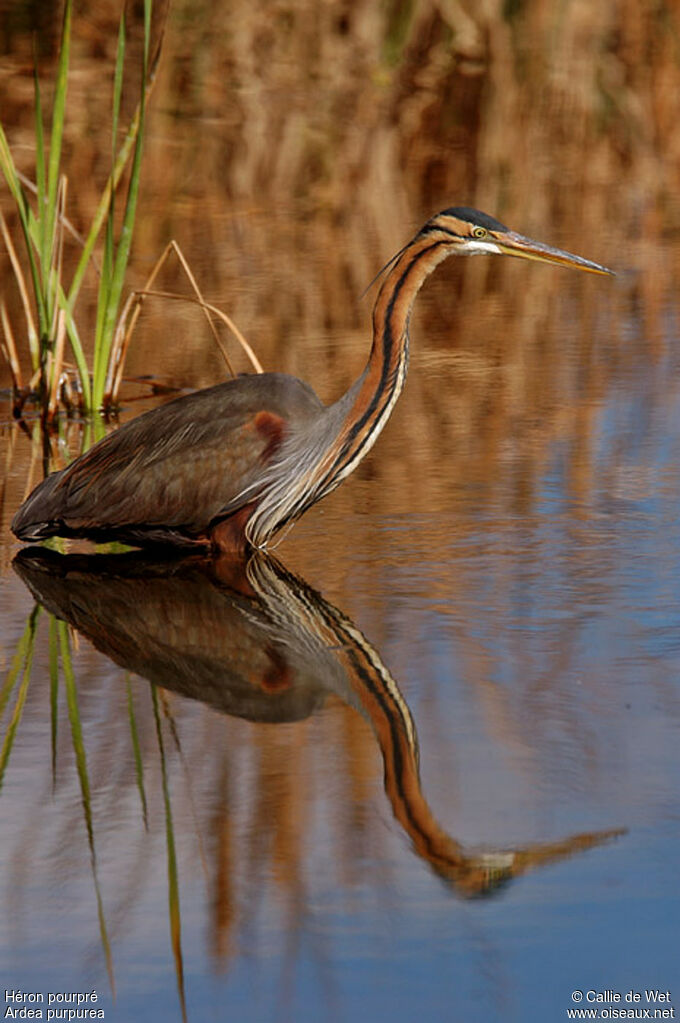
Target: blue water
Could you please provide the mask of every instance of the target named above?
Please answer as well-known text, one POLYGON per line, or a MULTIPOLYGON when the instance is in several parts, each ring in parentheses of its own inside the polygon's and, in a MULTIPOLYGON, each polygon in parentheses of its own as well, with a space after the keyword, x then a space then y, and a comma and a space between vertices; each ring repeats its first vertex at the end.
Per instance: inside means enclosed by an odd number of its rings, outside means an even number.
MULTIPOLYGON (((107 1021, 181 1021, 177 963, 173 954, 168 824, 176 853, 183 982, 189 1021, 464 1020, 468 1023, 540 1023, 566 1019, 569 1008, 608 1005, 588 1001, 588 992, 639 992, 646 1008, 645 989, 671 990, 670 1008, 680 1011, 678 846, 680 838, 680 441, 680 400, 671 348, 664 362, 623 367, 589 419, 586 485, 575 476, 577 432, 554 439, 539 470, 526 479, 521 463, 509 462, 495 481, 471 471, 442 493, 425 479, 415 494, 396 491, 375 503, 375 479, 360 475, 301 522, 279 553, 287 565, 355 624, 397 684, 418 728, 422 793, 442 829, 468 850, 521 850, 601 831, 618 835, 533 867, 477 898, 441 878, 394 811, 383 783, 383 760, 372 725, 356 711, 360 701, 335 678, 299 719, 277 724, 252 723, 176 692, 160 697, 169 815, 149 684, 133 670, 130 684, 144 773, 145 819, 133 755, 125 672, 81 637, 73 653, 90 795, 94 867, 62 681, 59 692, 55 774, 51 768, 48 629, 42 616, 30 686, 0 795, 0 990, 98 992, 107 1021), (113 981, 107 972, 105 942, 109 942, 113 981), (99 889, 106 938, 98 915, 99 889)), ((168 599, 165 628, 154 639, 159 649, 173 638, 201 664, 228 644, 232 625, 216 623, 200 633, 168 599)), ((7 668, 34 600, 9 567, 2 582, 4 657, 7 668)), ((231 650, 254 693, 261 696, 268 647, 250 647, 247 633, 231 650)), ((409 429, 402 417, 387 445, 409 429)), ((17 692, 2 717, 6 730, 17 692)))

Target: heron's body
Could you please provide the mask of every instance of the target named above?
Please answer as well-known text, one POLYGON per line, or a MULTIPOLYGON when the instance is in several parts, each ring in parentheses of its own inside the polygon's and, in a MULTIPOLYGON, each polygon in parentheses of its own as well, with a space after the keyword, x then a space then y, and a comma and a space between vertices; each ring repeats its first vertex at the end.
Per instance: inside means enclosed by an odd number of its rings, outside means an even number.
POLYGON ((606 268, 515 234, 487 215, 465 208, 455 208, 436 215, 391 262, 373 311, 373 344, 366 368, 354 385, 335 404, 324 406, 310 387, 295 377, 274 373, 246 376, 174 400, 125 424, 67 467, 44 480, 20 508, 11 527, 22 540, 39 540, 55 535, 134 543, 212 544, 223 549, 235 549, 250 543, 260 547, 287 522, 293 521, 340 483, 369 451, 383 427, 403 387, 408 363, 408 324, 413 301, 424 280, 438 263, 453 253, 497 252, 576 267, 597 273, 611 273, 606 268))
POLYGON ((240 498, 243 491, 256 483, 258 474, 281 452, 286 438, 290 441, 289 423, 295 421, 297 431, 312 430, 325 409, 310 387, 290 375, 269 373, 242 377, 175 399, 126 423, 60 472, 53 473, 36 489, 19 511, 24 521, 30 521, 31 540, 51 535, 114 539, 133 544, 160 542, 187 544, 207 541, 213 528, 252 507, 253 498, 240 498), (147 443, 150 429, 156 439, 153 445, 147 443))

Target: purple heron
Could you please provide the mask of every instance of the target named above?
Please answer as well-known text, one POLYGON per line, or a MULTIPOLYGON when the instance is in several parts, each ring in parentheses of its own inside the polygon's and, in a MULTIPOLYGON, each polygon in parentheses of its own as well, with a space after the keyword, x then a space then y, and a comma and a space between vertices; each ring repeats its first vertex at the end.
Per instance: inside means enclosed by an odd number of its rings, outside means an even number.
POLYGON ((453 207, 435 215, 387 265, 373 311, 373 342, 367 365, 355 383, 334 403, 326 407, 307 384, 289 375, 274 373, 245 376, 175 399, 128 422, 63 469, 48 476, 25 501, 14 518, 11 528, 20 540, 37 541, 54 536, 120 541, 137 546, 153 543, 212 546, 224 550, 263 547, 281 527, 298 519, 306 510, 338 486, 368 453, 389 417, 403 387, 407 369, 411 307, 422 284, 439 263, 453 254, 501 254, 571 267, 598 274, 612 274, 606 267, 522 236, 486 214, 467 207, 453 207))

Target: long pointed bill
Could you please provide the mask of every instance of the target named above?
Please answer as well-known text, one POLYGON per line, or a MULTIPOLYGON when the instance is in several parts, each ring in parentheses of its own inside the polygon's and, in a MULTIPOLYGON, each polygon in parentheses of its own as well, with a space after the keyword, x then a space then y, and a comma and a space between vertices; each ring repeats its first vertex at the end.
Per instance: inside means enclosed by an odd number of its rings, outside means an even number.
POLYGON ((506 233, 494 232, 493 237, 500 251, 504 254, 532 260, 576 268, 587 272, 605 275, 615 275, 611 269, 584 258, 535 241, 512 231, 506 233))

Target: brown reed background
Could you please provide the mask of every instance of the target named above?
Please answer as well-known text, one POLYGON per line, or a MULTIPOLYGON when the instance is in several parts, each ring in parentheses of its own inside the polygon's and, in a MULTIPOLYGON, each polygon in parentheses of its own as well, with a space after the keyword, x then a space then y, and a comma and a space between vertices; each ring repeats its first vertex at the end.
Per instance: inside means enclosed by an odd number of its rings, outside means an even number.
MULTIPOLYGON (((666 341, 660 324, 676 290, 679 168, 680 15, 674 4, 628 0, 617 4, 518 2, 465 3, 279 2, 214 4, 175 1, 168 12, 160 74, 152 97, 131 286, 139 286, 171 237, 180 242, 208 298, 223 305, 255 346, 266 368, 302 374, 330 401, 358 374, 367 351, 371 298, 359 299, 377 269, 433 211, 455 203, 478 205, 515 228, 613 265, 621 273, 615 285, 498 261, 467 260, 443 269, 418 303, 414 325, 414 373, 387 434, 365 470, 385 478, 371 499, 385 493, 392 510, 413 509, 425 477, 435 506, 439 489, 473 474, 496 480, 508 437, 516 439, 532 477, 558 435, 587 427, 591 408, 607 391, 620 362, 632 358, 630 342, 621 347, 621 325, 635 308, 636 340, 654 359, 666 341), (578 335, 577 391, 572 341, 578 335)), ((76 228, 84 229, 109 168, 109 108, 118 2, 76 4, 67 132, 70 214, 76 228)), ((224 368, 198 314, 192 308, 155 300, 148 304, 128 365, 130 374, 153 373, 173 383, 200 387, 223 377, 224 368)), ((33 174, 31 26, 37 24, 42 71, 48 80, 58 38, 60 5, 7 4, 0 92, 4 123, 26 174, 33 174)), ((136 100, 134 56, 128 64, 128 106, 136 100)), ((18 311, 4 261, 1 275, 9 303, 18 311)), ((179 273, 167 271, 162 287, 183 289, 179 273)), ((590 470, 581 464, 571 474, 583 484, 590 470)), ((132 49, 139 26, 130 10, 132 49)))
MULTIPOLYGON (((439 271, 415 306, 412 373, 392 421, 358 476, 334 495, 334 528, 365 529, 351 514, 359 506, 386 513, 448 509, 464 480, 494 499, 502 482, 510 510, 530 512, 534 483, 558 439, 567 443, 570 481, 581 498, 597 483, 590 457, 593 416, 622 373, 641 360, 661 360, 671 340, 661 326, 677 292, 680 164, 680 13, 674 4, 625 0, 618 4, 527 2, 332 2, 192 3, 177 0, 169 7, 159 76, 152 94, 131 286, 139 286, 171 237, 180 242, 208 299, 223 305, 254 345, 266 367, 300 374, 327 400, 333 400, 358 375, 368 349, 371 296, 360 296, 377 270, 433 211, 458 202, 479 206, 517 229, 612 265, 620 272, 615 282, 500 260, 453 260, 439 271)), ((70 218, 84 230, 109 169, 109 105, 119 3, 77 3, 67 125, 70 218)), ((179 386, 203 386, 222 378, 225 369, 198 313, 188 305, 149 301, 128 362, 130 374, 152 373, 179 386)), ((48 82, 58 40, 60 4, 31 6, 6 2, 0 103, 9 137, 27 175, 33 173, 31 25, 37 23, 41 67, 48 82)), ((6 526, 27 485, 28 442, 9 430, 3 522, 6 526)), ((130 9, 129 110, 136 99, 134 45, 141 28, 130 9)), ((186 291, 180 274, 169 268, 161 286, 186 291)), ((9 304, 17 300, 3 262, 2 280, 9 304)), ((467 529, 464 493, 458 528, 467 529)), ((41 470, 34 456, 31 483, 41 470)))
MULTIPOLYGON (((613 282, 500 261, 471 260, 444 267, 422 297, 414 320, 412 373, 392 422, 358 475, 335 494, 321 574, 318 551, 301 523, 287 545, 297 567, 359 622, 378 648, 390 633, 385 610, 370 603, 370 570, 347 577, 347 546, 373 551, 372 519, 355 515, 357 506, 382 514, 454 508, 450 526, 463 534, 476 528, 461 481, 475 482, 477 501, 505 492, 498 506, 531 515, 534 483, 557 440, 567 443, 569 485, 584 499, 597 485, 590 443, 596 409, 627 368, 640 360, 661 360, 673 339, 663 326, 678 286, 680 210, 680 8, 657 0, 593 3, 588 0, 463 0, 231 1, 174 0, 168 18, 160 71, 151 102, 131 288, 139 286, 170 237, 180 242, 209 300, 222 303, 254 345, 266 367, 304 375, 328 401, 349 385, 366 358, 371 300, 359 298, 376 271, 431 213, 451 204, 476 205, 521 231, 614 266, 621 275, 613 282)), ((67 131, 70 216, 83 229, 109 170, 108 114, 118 3, 76 3, 67 131)), ((304 856, 301 839, 311 804, 297 785, 299 758, 314 758, 307 724, 262 735, 253 727, 261 782, 251 827, 267 830, 280 884, 295 913, 304 856)), ((179 385, 202 386, 220 378, 224 371, 197 313, 174 304, 150 302, 128 366, 131 374, 152 373, 179 385)), ((33 174, 30 19, 38 20, 42 69, 48 72, 54 57, 60 5, 5 5, 0 110, 25 173, 33 174)), ((225 793, 211 805, 215 957, 227 958, 238 902, 236 828, 225 793)), ((360 816, 379 771, 373 737, 353 713, 339 711, 316 727, 343 756, 348 816, 360 816)), ((533 735, 542 725, 529 704, 515 713, 486 680, 487 654, 472 644, 466 648, 491 733, 510 743, 524 741, 524 710, 533 735)), ((3 435, 8 471, 2 516, 5 529, 26 485, 29 442, 8 426, 3 435)), ((225 789, 238 755, 224 752, 243 734, 226 721, 205 726, 222 751, 211 767, 225 789)), ((452 572, 442 582, 414 576, 414 592, 455 604, 473 581, 452 572)), ((400 564, 420 563, 424 551, 416 546, 399 554, 400 564)), ((349 876, 359 852, 346 848, 340 858, 349 876)), ((180 275, 168 270, 164 287, 183 288, 180 275)), ((338 849, 353 839, 349 829, 340 830, 338 849)), ((643 465, 629 486, 645 486, 643 465)), ((572 557, 589 558, 587 542, 572 557)), ((318 787, 338 785, 336 772, 318 787)), ((99 668, 91 663, 93 690, 99 668)))

